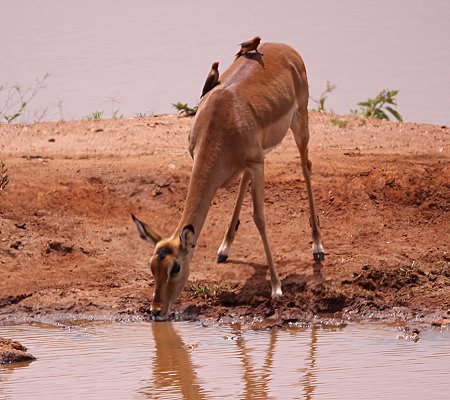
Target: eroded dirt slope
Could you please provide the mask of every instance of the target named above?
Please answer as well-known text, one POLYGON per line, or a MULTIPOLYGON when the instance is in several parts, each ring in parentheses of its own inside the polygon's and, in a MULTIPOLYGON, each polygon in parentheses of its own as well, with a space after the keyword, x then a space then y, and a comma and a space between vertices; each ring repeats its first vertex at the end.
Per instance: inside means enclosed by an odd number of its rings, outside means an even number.
MULTIPOLYGON (((270 300, 270 285, 262 246, 252 219, 250 196, 245 200, 239 229, 228 263, 216 265, 215 256, 228 222, 237 192, 237 183, 218 192, 198 242, 192 265, 190 284, 175 309, 185 315, 232 319, 239 316, 273 318, 281 322, 307 320, 323 313, 345 312, 356 317, 395 316, 406 319, 420 317, 435 319, 449 318, 450 298, 449 210, 450 204, 450 132, 447 127, 343 118, 349 121, 345 129, 330 124, 331 115, 313 113, 310 117, 311 133, 310 157, 313 162, 313 187, 319 212, 326 259, 321 265, 312 263, 308 207, 298 154, 291 134, 266 158, 266 211, 268 232, 285 296, 275 301, 270 300)), ((187 150, 187 136, 193 119, 169 115, 128 120, 85 121, 45 123, 28 126, 0 125, 0 157, 7 165, 10 183, 0 196, 0 313, 2 319, 38 317, 42 315, 148 315, 153 283, 147 264, 151 248, 139 239, 130 218, 131 211, 164 234, 171 234, 182 211, 192 163, 187 150)))

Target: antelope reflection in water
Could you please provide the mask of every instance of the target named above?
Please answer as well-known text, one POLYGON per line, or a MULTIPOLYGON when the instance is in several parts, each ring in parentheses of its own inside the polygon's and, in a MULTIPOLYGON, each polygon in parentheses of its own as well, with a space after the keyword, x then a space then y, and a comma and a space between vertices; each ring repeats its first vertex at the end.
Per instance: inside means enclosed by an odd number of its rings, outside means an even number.
POLYGON ((305 395, 305 400, 312 400, 314 392, 316 380, 315 375, 316 369, 317 347, 317 327, 311 327, 311 338, 309 352, 309 364, 304 370, 304 375, 302 381, 304 389, 305 395))
MULTIPOLYGON (((257 352, 252 345, 252 338, 247 334, 240 331, 235 331, 230 344, 236 348, 233 352, 234 357, 226 357, 225 352, 208 352, 208 359, 198 365, 193 362, 192 352, 199 351, 187 345, 177 331, 176 324, 168 322, 152 323, 153 336, 155 341, 155 352, 152 363, 153 364, 152 383, 143 391, 148 398, 155 399, 181 398, 186 399, 201 399, 214 398, 216 389, 222 387, 225 392, 232 390, 239 394, 238 399, 266 399, 273 398, 273 390, 277 392, 281 389, 285 398, 297 398, 312 399, 316 388, 316 361, 318 349, 317 336, 319 327, 312 327, 309 331, 310 335, 307 346, 307 353, 298 357, 298 367, 290 365, 286 367, 292 371, 298 371, 297 385, 293 382, 286 384, 280 380, 280 370, 276 371, 284 362, 277 353, 282 352, 282 348, 277 350, 277 342, 280 338, 280 330, 273 329, 267 333, 269 341, 264 351, 264 356, 261 364, 257 365, 255 358, 261 349, 259 340, 257 352), (217 375, 223 370, 233 370, 237 373, 234 379, 217 379, 217 375), (215 378, 207 379, 208 371, 214 371, 215 378)), ((194 359, 202 361, 202 356, 199 352, 194 359)), ((284 341, 285 346, 289 349, 289 341, 284 341)), ((302 332, 294 332, 295 335, 302 332)))
MULTIPOLYGON (((270 393, 270 383, 273 379, 274 363, 274 359, 279 331, 273 329, 269 332, 270 339, 265 358, 263 363, 261 372, 257 373, 251 362, 251 355, 246 347, 243 339, 237 341, 241 362, 243 369, 243 379, 245 383, 244 392, 242 398, 247 400, 254 399, 260 399, 262 400, 274 398, 270 393)), ((317 327, 312 327, 310 331, 310 341, 306 367, 299 369, 303 374, 302 384, 305 397, 296 396, 294 393, 287 394, 289 390, 294 390, 294 388, 286 389, 286 395, 290 398, 304 398, 308 400, 312 399, 315 388, 315 370, 317 347, 317 327)))
POLYGON ((269 331, 270 339, 267 351, 262 368, 262 372, 258 373, 252 364, 250 352, 246 346, 245 340, 242 336, 236 341, 243 371, 244 390, 243 397, 245 399, 269 399, 269 385, 271 378, 271 372, 273 369, 273 360, 277 337, 277 332, 274 330, 269 331))
POLYGON ((198 367, 193 364, 190 353, 182 339, 175 329, 173 324, 169 322, 159 322, 157 323, 152 323, 152 331, 155 344, 155 353, 153 359, 153 385, 144 390, 149 399, 155 399, 159 398, 163 399, 172 398, 195 399, 206 399, 207 397, 199 383, 196 370, 198 367))

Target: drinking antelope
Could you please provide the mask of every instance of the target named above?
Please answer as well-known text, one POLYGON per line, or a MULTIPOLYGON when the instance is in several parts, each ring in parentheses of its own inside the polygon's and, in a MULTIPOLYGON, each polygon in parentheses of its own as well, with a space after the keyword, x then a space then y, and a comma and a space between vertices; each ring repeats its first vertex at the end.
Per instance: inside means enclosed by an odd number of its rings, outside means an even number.
POLYGON ((221 83, 202 98, 189 137, 189 151, 194 161, 186 200, 181 219, 172 236, 165 239, 145 223, 132 216, 141 238, 154 244, 155 248, 149 264, 155 281, 153 301, 151 310, 157 319, 166 319, 188 280, 190 263, 197 238, 203 226, 212 200, 217 190, 241 174, 240 187, 230 224, 218 251, 218 262, 226 260, 238 226, 240 212, 245 193, 250 183, 253 203, 253 218, 261 236, 270 273, 272 293, 273 297, 282 295, 281 283, 276 271, 266 233, 264 210, 264 155, 280 143, 290 127, 293 132, 301 158, 301 164, 308 194, 313 243, 312 248, 315 261, 324 260, 324 253, 310 180, 311 164, 308 158, 308 147, 309 135, 307 106, 308 102, 308 85, 305 67, 301 57, 295 50, 285 44, 265 43, 260 46, 262 54, 249 53, 236 59, 233 63, 221 76, 221 83))

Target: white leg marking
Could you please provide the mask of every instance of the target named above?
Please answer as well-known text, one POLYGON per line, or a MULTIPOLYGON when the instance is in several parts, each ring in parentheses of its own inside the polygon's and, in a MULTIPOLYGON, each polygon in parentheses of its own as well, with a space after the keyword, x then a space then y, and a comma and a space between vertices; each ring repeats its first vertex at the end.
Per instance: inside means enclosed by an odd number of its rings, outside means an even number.
POLYGON ((272 298, 280 297, 282 296, 282 292, 281 287, 275 287, 277 288, 272 288, 272 292, 271 294, 272 298))
POLYGON ((318 243, 313 243, 312 248, 312 250, 313 254, 317 254, 324 253, 324 249, 321 243, 320 242, 318 243))
POLYGON ((229 253, 229 247, 230 247, 227 241, 225 239, 220 246, 217 253, 219 257, 220 256, 224 256, 228 257, 229 253))

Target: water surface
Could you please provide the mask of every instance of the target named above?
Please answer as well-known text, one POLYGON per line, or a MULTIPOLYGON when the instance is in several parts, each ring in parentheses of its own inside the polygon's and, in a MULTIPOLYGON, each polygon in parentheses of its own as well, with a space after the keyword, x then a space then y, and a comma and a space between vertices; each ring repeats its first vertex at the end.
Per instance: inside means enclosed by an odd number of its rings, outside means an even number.
POLYGON ((0 398, 5 399, 184 399, 350 399, 442 399, 449 393, 450 333, 436 330, 421 333, 419 342, 407 340, 405 334, 397 328, 380 325, 355 325, 288 330, 256 331, 243 331, 229 328, 203 327, 198 323, 166 323, 89 324, 70 327, 33 325, 0 326, 0 335, 21 341, 37 359, 33 362, 0 367, 0 398))
MULTIPOLYGON (((35 79, 49 73, 45 88, 38 93, 21 119, 31 121, 37 118, 46 110, 45 119, 70 119, 84 117, 97 110, 109 119, 114 113, 132 117, 140 113, 160 113, 175 112, 170 103, 181 101, 196 104, 212 61, 220 60, 222 72, 231 62, 240 42, 259 34, 264 40, 289 43, 303 55, 308 71, 312 96, 318 98, 328 81, 338 86, 325 103, 327 107, 344 114, 357 107, 356 103, 373 96, 387 88, 400 90, 398 98, 400 113, 409 121, 450 124, 449 102, 450 82, 450 48, 447 41, 450 36, 450 2, 446 0, 408 0, 365 2, 357 0, 333 1, 263 0, 215 2, 203 0, 188 2, 130 0, 125 2, 102 0, 44 0, 32 2, 24 0, 2 0, 0 22, 0 60, 0 83, 21 83, 25 88, 33 85, 35 79)), ((0 111, 4 99, 0 92, 0 111)))

